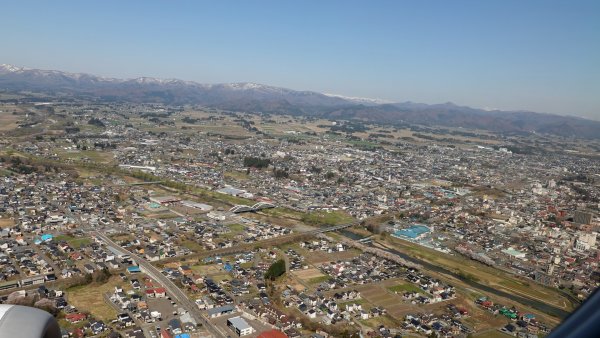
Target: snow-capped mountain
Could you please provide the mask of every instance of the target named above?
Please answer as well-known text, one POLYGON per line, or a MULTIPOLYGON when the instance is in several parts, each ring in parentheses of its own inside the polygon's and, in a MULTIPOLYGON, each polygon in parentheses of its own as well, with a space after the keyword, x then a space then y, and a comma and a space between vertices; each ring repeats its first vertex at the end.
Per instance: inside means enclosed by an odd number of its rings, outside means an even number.
POLYGON ((335 94, 328 93, 324 93, 324 95, 331 97, 339 98, 347 101, 352 102, 359 104, 373 105, 386 104, 391 104, 394 102, 392 101, 380 99, 357 97, 351 97, 335 94))
POLYGON ((0 68, 0 92, 18 93, 29 92, 45 93, 50 97, 79 97, 103 101, 147 102, 169 104, 197 104, 226 110, 265 113, 305 115, 333 119, 358 119, 391 124, 408 123, 484 129, 500 132, 538 132, 579 137, 600 138, 600 122, 564 116, 517 111, 491 111, 461 106, 449 103, 431 105, 411 102, 393 103, 382 100, 320 93, 311 91, 299 91, 249 82, 216 84, 203 84, 175 79, 161 79, 149 77, 143 77, 132 79, 121 79, 101 77, 83 73, 71 73, 52 70, 31 69, 2 64, 0 68))

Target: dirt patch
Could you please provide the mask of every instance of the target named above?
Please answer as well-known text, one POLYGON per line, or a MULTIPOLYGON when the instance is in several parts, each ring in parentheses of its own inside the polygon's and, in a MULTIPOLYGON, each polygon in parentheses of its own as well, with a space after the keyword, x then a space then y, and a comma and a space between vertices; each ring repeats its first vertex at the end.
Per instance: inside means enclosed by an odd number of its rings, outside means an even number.
POLYGON ((318 278, 325 277, 326 275, 316 268, 308 268, 310 269, 299 270, 291 272, 297 277, 302 280, 306 282, 313 279, 318 278))
POLYGON ((196 265, 191 267, 191 269, 195 272, 199 273, 201 275, 212 275, 219 274, 223 272, 221 266, 213 264, 209 265, 196 265))
POLYGON ((0 218, 0 228, 6 228, 14 226, 14 222, 13 220, 9 218, 3 217, 4 218, 0 218))
POLYGON ((360 254, 360 251, 354 249, 350 249, 345 251, 328 253, 323 251, 318 251, 308 252, 302 255, 306 257, 308 263, 313 264, 320 264, 328 262, 334 262, 340 260, 348 260, 357 256, 360 254))
POLYGON ((104 294, 114 292, 114 286, 122 286, 125 292, 130 286, 119 277, 117 276, 112 276, 107 283, 101 285, 91 284, 70 288, 66 290, 68 302, 77 308, 81 311, 90 313, 95 317, 101 320, 109 321, 115 318, 118 312, 104 299, 104 294))

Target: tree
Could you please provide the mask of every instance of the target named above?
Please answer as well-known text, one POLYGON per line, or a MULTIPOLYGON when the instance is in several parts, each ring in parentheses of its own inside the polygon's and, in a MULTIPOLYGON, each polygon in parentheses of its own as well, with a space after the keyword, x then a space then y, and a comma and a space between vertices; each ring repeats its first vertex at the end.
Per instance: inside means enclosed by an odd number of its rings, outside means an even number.
POLYGON ((244 166, 249 167, 261 168, 265 168, 269 166, 270 162, 270 159, 255 157, 245 157, 244 160, 244 166))
POLYGON ((273 173, 275 178, 288 178, 289 176, 289 172, 284 169, 278 169, 274 168, 273 173))
POLYGON ((265 279, 275 280, 278 277, 282 275, 286 272, 285 262, 282 258, 271 265, 265 274, 265 279))

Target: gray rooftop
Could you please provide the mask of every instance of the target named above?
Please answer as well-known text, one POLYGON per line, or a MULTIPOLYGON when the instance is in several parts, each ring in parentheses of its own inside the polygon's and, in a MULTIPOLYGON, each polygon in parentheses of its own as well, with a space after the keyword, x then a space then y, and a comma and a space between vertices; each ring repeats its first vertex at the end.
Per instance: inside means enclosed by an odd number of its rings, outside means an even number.
POLYGON ((251 327, 242 317, 238 316, 239 317, 235 317, 228 319, 228 322, 233 326, 239 330, 243 330, 251 328, 251 327))

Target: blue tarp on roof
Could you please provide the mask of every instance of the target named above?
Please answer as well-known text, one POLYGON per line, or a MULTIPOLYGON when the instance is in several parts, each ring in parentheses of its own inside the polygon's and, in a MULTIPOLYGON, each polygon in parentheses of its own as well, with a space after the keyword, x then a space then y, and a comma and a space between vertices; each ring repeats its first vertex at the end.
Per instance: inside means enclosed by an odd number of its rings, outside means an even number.
POLYGON ((140 269, 139 266, 130 266, 132 267, 128 267, 127 270, 130 273, 137 273, 142 271, 140 269))

